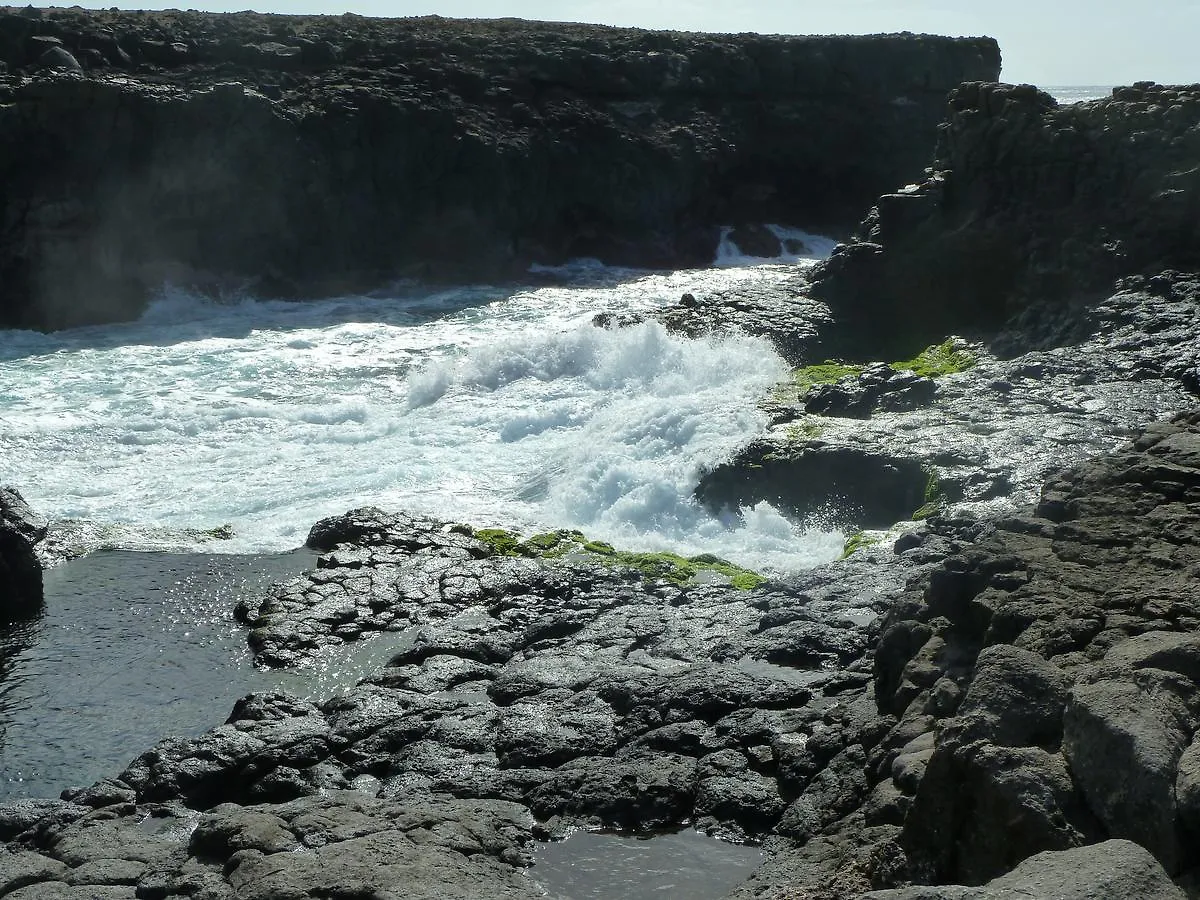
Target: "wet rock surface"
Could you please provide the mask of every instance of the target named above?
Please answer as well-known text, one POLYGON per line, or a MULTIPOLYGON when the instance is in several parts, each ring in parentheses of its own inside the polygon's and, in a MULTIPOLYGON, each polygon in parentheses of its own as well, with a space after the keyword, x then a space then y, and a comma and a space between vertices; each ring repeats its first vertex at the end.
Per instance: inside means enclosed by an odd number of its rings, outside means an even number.
POLYGON ((1183 848, 1190 839, 1190 815, 1176 801, 1176 782, 1189 783, 1191 767, 1182 760, 1196 730, 1194 668, 1197 621, 1193 581, 1200 552, 1197 540, 1200 416, 1193 413, 1151 426, 1127 449, 1099 458, 1049 481, 1033 516, 999 519, 972 551, 947 558, 919 598, 899 603, 887 617, 876 662, 876 685, 881 708, 910 721, 932 714, 936 739, 923 776, 917 784, 902 837, 915 872, 937 881, 976 883, 997 876, 1031 852, 1072 847, 1108 837, 1131 839, 1145 847, 1172 876, 1195 865, 1183 848), (962 698, 959 709, 939 709, 934 696, 946 678, 962 698), (994 841, 997 827, 1011 836, 1005 846, 994 841))
POLYGON ((690 822, 720 835, 764 840, 769 862, 731 896, 768 897, 800 883, 810 896, 849 897, 910 882, 983 887, 899 888, 894 897, 991 897, 1024 885, 1060 883, 1107 897, 1123 885, 1167 897, 1192 864, 1186 849, 1196 822, 1194 746, 1200 615, 1192 585, 1200 561, 1200 412, 1150 426, 1131 445, 1055 475, 1034 510, 998 518, 934 516, 919 534, 858 551, 847 560, 743 592, 721 584, 678 585, 568 557, 546 560, 496 556, 495 547, 439 522, 364 508, 317 524, 311 541, 325 550, 315 570, 272 591, 257 610, 246 609, 262 662, 297 665, 346 640, 398 640, 392 663, 341 695, 316 704, 279 693, 251 695, 238 703, 227 723, 199 738, 163 740, 114 778, 49 801, 0 807, 7 882, 72 896, 103 887, 102 896, 276 896, 268 891, 395 892, 416 896, 436 882, 456 896, 524 896, 533 888, 518 875, 531 841, 579 825, 644 829, 690 822), (1089 852, 1101 855, 1082 881, 1077 870, 1089 852), (383 848, 398 846, 404 865, 382 859, 383 848))
POLYGON ((279 693, 251 695, 237 705, 226 724, 198 738, 164 740, 111 780, 66 792, 62 801, 0 806, 0 829, 13 879, 70 897, 101 884, 106 896, 207 896, 362 895, 534 896, 537 891, 518 874, 533 836, 561 835, 568 826, 669 827, 689 822, 730 837, 761 837, 786 819, 792 830, 821 828, 861 796, 863 751, 889 727, 869 700, 871 629, 911 574, 934 564, 934 555, 916 553, 885 567, 883 549, 864 552, 848 563, 746 591, 720 584, 679 585, 647 579, 638 571, 575 561, 496 557, 491 546, 434 521, 364 509, 318 524, 311 541, 327 549, 316 570, 275 590, 249 617, 262 661, 277 665, 315 659, 331 645, 400 626, 393 662, 342 695, 317 704, 279 693), (838 786, 857 767, 854 790, 838 786))
POLYGON ((419 896, 536 896, 536 888, 520 875, 531 842, 577 825, 646 829, 690 822, 721 836, 764 840, 768 863, 730 896, 770 898, 800 885, 811 896, 840 898, 896 887, 887 897, 995 897, 1032 884, 1062 884, 1088 895, 1176 896, 1170 878, 1191 878, 1188 845, 1197 822, 1195 745, 1200 614, 1192 584, 1200 561, 1200 412, 1149 426, 1133 444, 1054 475, 1033 510, 996 518, 936 516, 918 533, 859 550, 846 560, 745 591, 718 583, 681 585, 569 556, 548 560, 498 556, 495 546, 438 521, 364 509, 318 523, 310 541, 324 551, 315 570, 272 591, 257 609, 242 609, 264 664, 302 665, 346 640, 396 640, 392 662, 340 696, 316 703, 274 692, 242 699, 225 724, 198 738, 166 740, 137 758, 118 776, 50 800, 0 806, 0 873, 14 896, 112 897, 419 896), (902 887, 908 882, 982 887, 902 887), (1078 873, 1089 852, 1102 862, 1078 873))
POLYGON ((947 509, 985 514, 1008 505, 1034 502, 1044 478, 1054 470, 1117 446, 1142 424, 1188 406, 1200 386, 1195 334, 1200 333, 1200 281, 1190 274, 1166 273, 1150 279, 1126 278, 1111 297, 1088 308, 1029 310, 982 343, 962 346, 974 356, 974 365, 963 372, 930 378, 876 364, 806 390, 784 384, 763 405, 775 423, 766 434, 702 478, 696 494, 710 506, 740 508, 766 499, 797 518, 822 520, 836 510, 835 521, 846 528, 886 528, 894 522, 947 509))
POLYGON ((209 291, 290 298, 375 289, 399 277, 506 278, 541 263, 586 256, 617 264, 676 267, 711 263, 722 226, 771 222, 846 231, 881 191, 920 174, 928 160, 948 91, 964 80, 998 77, 999 52, 994 40, 920 36, 816 37, 721 36, 504 20, 385 19, 227 14, 11 10, 0 12, 0 135, 0 179, 8 186, 0 210, 0 280, 7 286, 0 324, 48 329, 134 318, 165 281, 209 291))

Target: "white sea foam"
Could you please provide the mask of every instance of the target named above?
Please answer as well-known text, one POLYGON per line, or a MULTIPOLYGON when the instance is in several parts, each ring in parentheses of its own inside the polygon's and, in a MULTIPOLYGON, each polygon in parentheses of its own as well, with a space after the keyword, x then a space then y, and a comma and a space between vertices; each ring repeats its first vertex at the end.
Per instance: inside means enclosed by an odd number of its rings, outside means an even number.
POLYGON ((837 243, 833 239, 790 227, 769 224, 765 226, 780 241, 783 251, 780 256, 768 259, 748 255, 731 239, 735 229, 731 227, 723 227, 714 264, 719 267, 736 268, 768 264, 785 265, 807 265, 828 257, 837 243))
POLYGON ((411 510, 454 520, 532 529, 571 527, 623 546, 720 555, 773 571, 800 568, 838 553, 840 535, 800 531, 764 504, 739 516, 712 516, 691 494, 703 470, 725 458, 764 427, 754 403, 785 370, 767 343, 742 336, 689 340, 671 335, 654 322, 612 331, 590 325, 597 311, 641 313, 691 293, 789 277, 789 269, 773 265, 647 275, 609 270, 581 283, 516 291, 486 286, 384 297, 349 297, 312 303, 213 302, 170 291, 136 324, 53 333, 0 332, 0 480, 17 484, 37 508, 52 516, 166 527, 234 526, 237 536, 226 550, 286 549, 298 545, 315 519, 363 504, 411 510))

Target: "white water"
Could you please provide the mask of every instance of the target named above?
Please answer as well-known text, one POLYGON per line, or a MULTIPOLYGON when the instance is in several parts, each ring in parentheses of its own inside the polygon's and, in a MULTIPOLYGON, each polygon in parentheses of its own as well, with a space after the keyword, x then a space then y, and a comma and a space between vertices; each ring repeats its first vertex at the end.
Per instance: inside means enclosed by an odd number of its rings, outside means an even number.
POLYGON ((624 547, 715 553, 751 566, 777 571, 806 567, 840 552, 841 535, 797 529, 766 505, 715 520, 695 503, 691 493, 702 470, 728 456, 765 426, 754 404, 786 369, 766 342, 742 336, 690 340, 669 335, 656 322, 612 331, 591 326, 594 313, 651 311, 689 291, 699 296, 734 285, 784 280, 793 270, 780 264, 746 266, 723 247, 721 269, 648 275, 579 265, 569 284, 521 290, 481 287, 294 303, 241 301, 229 305, 170 292, 137 323, 55 333, 0 332, 0 481, 17 485, 36 509, 51 517, 179 528, 233 524, 236 537, 207 549, 245 552, 289 549, 300 544, 316 519, 364 504, 424 513, 455 521, 531 529, 571 527, 624 547))
POLYGON ((1061 104, 1069 104, 1112 97, 1112 86, 1050 86, 1042 89, 1053 97, 1061 104))

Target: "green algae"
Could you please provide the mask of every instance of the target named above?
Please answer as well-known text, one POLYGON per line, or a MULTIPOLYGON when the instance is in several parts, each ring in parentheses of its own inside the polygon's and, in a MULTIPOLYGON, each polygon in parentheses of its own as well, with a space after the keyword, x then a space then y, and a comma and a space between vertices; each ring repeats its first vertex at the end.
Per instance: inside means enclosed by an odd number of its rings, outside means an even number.
POLYGON ((840 362, 831 360, 827 360, 823 363, 806 366, 793 370, 792 379, 802 396, 816 385, 833 384, 848 376, 858 376, 866 366, 840 362))
POLYGON ((786 435, 789 440, 794 441, 812 440, 821 436, 826 426, 814 416, 808 416, 787 426, 786 435))
POLYGON ((859 531, 848 536, 845 541, 842 554, 841 559, 846 559, 854 553, 859 550, 879 543, 879 538, 871 536, 865 532, 859 531))
POLYGON ((948 339, 942 343, 928 347, 910 360, 889 363, 891 368, 901 371, 911 371, 920 376, 931 378, 936 378, 965 371, 978 363, 975 355, 964 349, 957 349, 955 339, 948 339))
POLYGON ((606 566, 633 569, 649 580, 664 580, 681 586, 698 583, 706 571, 728 578, 731 586, 740 590, 752 590, 767 582, 765 577, 711 554, 703 554, 689 558, 667 552, 635 552, 618 550, 606 542, 588 539, 581 531, 565 530, 536 534, 524 540, 515 532, 494 528, 476 530, 464 525, 455 525, 452 531, 474 537, 490 547, 495 555, 502 556, 553 559, 574 555, 606 566))
POLYGON ((471 536, 480 541, 491 546, 497 555, 523 556, 532 554, 521 552, 518 548, 523 546, 517 534, 501 529, 493 528, 489 529, 472 530, 471 536))
POLYGON ((921 521, 929 518, 939 512, 945 504, 946 500, 935 469, 930 468, 925 471, 927 476, 923 494, 923 505, 913 512, 911 517, 913 521, 921 521))
MULTIPOLYGON (((815 386, 834 384, 848 377, 858 377, 867 368, 867 364, 833 360, 793 369, 789 380, 776 385, 772 394, 772 401, 786 405, 798 405, 815 386)), ((912 358, 888 363, 889 367, 897 371, 909 371, 923 377, 936 378, 965 371, 977 364, 977 357, 954 338, 949 338, 939 344, 929 346, 912 358)), ((807 433, 810 426, 802 425, 797 429, 790 426, 786 434, 790 440, 800 440, 817 436, 821 432, 807 433)))

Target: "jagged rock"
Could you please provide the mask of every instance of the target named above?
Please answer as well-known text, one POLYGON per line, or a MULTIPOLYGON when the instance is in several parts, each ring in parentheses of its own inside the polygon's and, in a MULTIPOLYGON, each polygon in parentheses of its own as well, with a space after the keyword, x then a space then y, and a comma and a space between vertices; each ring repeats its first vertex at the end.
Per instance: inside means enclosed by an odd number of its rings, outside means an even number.
MULTIPOLYGON (((828 385, 801 386, 794 380, 780 384, 762 405, 774 426, 703 476, 697 494, 713 507, 747 507, 765 499, 799 520, 828 520, 827 506, 838 507, 844 529, 886 528, 911 516, 970 512, 990 518, 999 498, 1015 504, 1036 503, 1044 481, 1068 464, 1106 451, 1144 423, 1190 404, 1194 396, 1189 374, 1200 362, 1194 335, 1200 326, 1200 283, 1193 274, 1163 274, 1159 288, 1128 280, 1112 297, 1085 309, 1041 309, 1045 321, 1035 328, 1019 317, 984 344, 969 348, 977 363, 965 371, 927 380, 877 363, 828 385), (902 402, 909 390, 888 394, 892 384, 921 386, 921 395, 902 402), (1049 349, 1030 336, 1031 330, 1051 333, 1049 349)), ((819 346, 831 329, 822 325, 795 363, 812 364, 832 348, 819 346)))
POLYGON ((876 411, 903 411, 928 405, 937 387, 932 379, 909 372, 899 371, 885 364, 877 363, 867 367, 856 377, 843 379, 834 384, 816 385, 803 397, 804 410, 811 414, 852 418, 868 418, 876 411))
POLYGON ((952 333, 980 333, 997 327, 1014 312, 1047 300, 1061 306, 1074 300, 1097 301, 1119 275, 1154 274, 1166 268, 1193 268, 1199 248, 1187 200, 1198 188, 1194 166, 1200 132, 1200 90, 1144 83, 1116 90, 1110 99, 1063 106, 1031 85, 964 84, 951 94, 949 118, 941 134, 930 174, 918 184, 882 196, 859 228, 858 239, 840 249, 815 276, 814 295, 829 303, 843 330, 844 346, 883 355, 907 354, 952 333))
MULTIPOLYGON (((911 710, 916 705, 941 717, 936 745, 904 821, 904 841, 912 879, 975 883, 997 876, 1028 855, 1116 836, 1138 841, 1173 875, 1190 864, 1181 850, 1192 819, 1190 742, 1197 725, 1197 607, 1183 574, 1200 562, 1195 526, 1196 507, 1186 501, 1200 483, 1200 414, 1189 413, 1149 426, 1129 447, 1056 475, 1046 486, 1038 513, 1046 518, 1015 517, 994 522, 969 549, 952 555, 930 575, 919 600, 898 602, 885 624, 875 683, 882 708, 911 710), (951 719, 930 703, 935 678, 966 686, 966 695, 951 719)), ((890 773, 897 788, 913 781, 903 766, 890 773)), ((954 524, 934 522, 930 531, 954 530, 954 524)))
POLYGON ((1105 681, 1093 684, 1078 684, 1073 688, 1065 716, 1063 748, 1074 778, 1088 804, 1110 834, 1138 841, 1152 851, 1170 872, 1178 871, 1181 851, 1176 826, 1175 784, 1179 760, 1190 739, 1189 719, 1182 703, 1157 686, 1145 691, 1136 683, 1105 681))
POLYGON ((771 230, 761 225, 742 225, 732 230, 729 235, 729 240, 733 242, 744 255, 754 257, 769 259, 779 257, 783 251, 782 242, 771 230))

